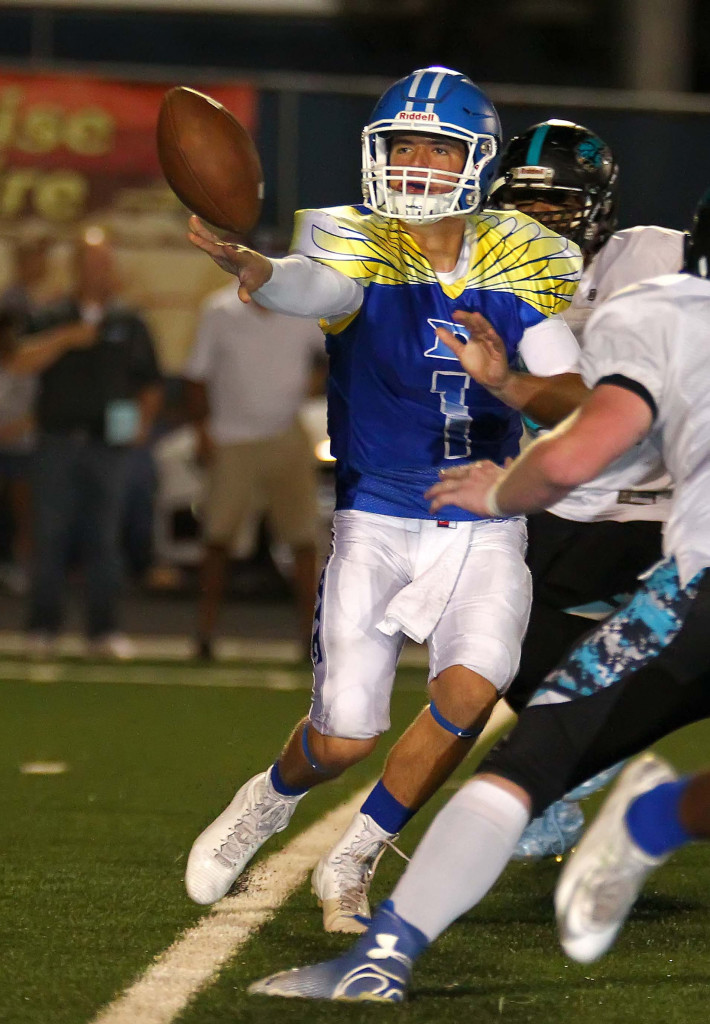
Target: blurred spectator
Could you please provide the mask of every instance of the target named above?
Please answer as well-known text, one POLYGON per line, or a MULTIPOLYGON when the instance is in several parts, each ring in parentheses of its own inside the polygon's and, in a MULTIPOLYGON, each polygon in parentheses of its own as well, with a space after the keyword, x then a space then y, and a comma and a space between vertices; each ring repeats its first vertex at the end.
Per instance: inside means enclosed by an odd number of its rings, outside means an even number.
POLYGON ((298 418, 299 409, 308 395, 314 363, 324 352, 323 336, 315 321, 269 312, 256 304, 239 301, 237 282, 217 291, 204 305, 195 344, 184 371, 187 384, 188 405, 197 434, 198 456, 207 467, 207 490, 203 511, 204 558, 201 571, 196 655, 205 659, 213 658, 213 639, 225 586, 226 568, 236 539, 250 515, 265 509, 272 535, 290 548, 293 559, 292 583, 297 607, 299 638, 303 657, 310 657, 310 642, 316 587, 317 480, 313 454, 305 431, 298 418))
POLYGON ((21 234, 15 241, 13 251, 13 278, 0 297, 0 309, 14 318, 18 328, 22 332, 30 316, 40 308, 48 299, 46 287, 49 274, 49 257, 52 241, 51 236, 41 229, 33 229, 21 234))
POLYGON ((34 424, 32 412, 35 392, 35 379, 33 375, 17 374, 8 368, 17 350, 19 342, 13 316, 1 310, 0 298, 0 486, 9 517, 9 544, 4 554, 9 560, 0 567, 0 580, 12 592, 20 594, 26 592, 31 543, 29 468, 30 453, 34 439, 34 424))
POLYGON ((154 551, 154 515, 157 486, 157 472, 152 448, 153 435, 142 444, 130 446, 126 455, 126 485, 124 497, 120 538, 126 568, 131 578, 138 583, 144 582, 153 563, 154 551))
POLYGON ((128 451, 146 444, 162 396, 160 377, 151 335, 141 315, 120 303, 112 249, 100 228, 91 228, 77 244, 74 258, 75 290, 29 316, 28 325, 30 332, 63 331, 88 340, 85 349, 64 352, 40 372, 36 405, 38 440, 31 467, 34 538, 29 618, 30 648, 36 655, 49 651, 61 628, 67 563, 72 537, 78 537, 86 583, 88 650, 101 656, 124 657, 131 653, 130 643, 117 630, 117 605, 121 576, 119 535, 124 508, 128 451))
POLYGON ((9 560, 0 566, 0 581, 11 591, 20 594, 26 591, 31 547, 30 490, 28 477, 30 452, 34 442, 33 406, 37 382, 31 374, 13 372, 8 367, 8 361, 13 357, 30 313, 39 307, 45 295, 51 237, 42 229, 30 229, 15 240, 13 250, 13 275, 10 283, 0 295, 0 487, 4 511, 8 518, 7 528, 8 543, 1 555, 9 560))

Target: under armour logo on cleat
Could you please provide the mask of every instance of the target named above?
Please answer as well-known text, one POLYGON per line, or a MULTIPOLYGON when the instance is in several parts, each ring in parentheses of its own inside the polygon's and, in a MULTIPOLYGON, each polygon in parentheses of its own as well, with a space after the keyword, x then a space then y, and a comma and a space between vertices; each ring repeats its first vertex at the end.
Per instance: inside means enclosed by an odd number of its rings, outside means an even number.
POLYGON ((381 960, 392 958, 406 964, 411 963, 410 958, 396 949, 398 940, 398 936, 386 933, 379 933, 374 937, 378 946, 370 948, 367 952, 367 957, 374 960, 381 960))

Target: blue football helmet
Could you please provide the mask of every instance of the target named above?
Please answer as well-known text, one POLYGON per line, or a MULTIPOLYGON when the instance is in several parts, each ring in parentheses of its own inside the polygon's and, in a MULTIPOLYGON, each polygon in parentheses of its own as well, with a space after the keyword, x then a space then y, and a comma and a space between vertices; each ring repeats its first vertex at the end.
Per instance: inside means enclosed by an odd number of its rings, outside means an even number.
POLYGON ((495 175, 501 136, 501 128, 497 113, 488 97, 463 74, 443 67, 430 67, 418 70, 397 82, 384 93, 376 105, 362 135, 362 186, 364 203, 369 209, 386 217, 413 222, 431 223, 448 216, 469 214, 481 208, 495 175), (453 176, 433 169, 416 169, 416 188, 408 186, 406 169, 390 165, 389 158, 392 135, 400 132, 452 138, 463 142, 468 150, 462 173, 453 176), (430 187, 446 185, 446 192, 432 192, 430 187))

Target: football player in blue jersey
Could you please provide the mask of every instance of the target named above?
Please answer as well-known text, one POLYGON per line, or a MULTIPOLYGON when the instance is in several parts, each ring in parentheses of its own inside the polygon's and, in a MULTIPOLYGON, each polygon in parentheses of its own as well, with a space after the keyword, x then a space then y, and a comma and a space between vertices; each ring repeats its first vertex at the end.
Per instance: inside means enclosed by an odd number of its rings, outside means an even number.
MULTIPOLYGON (((333 960, 278 973, 251 984, 249 993, 288 998, 400 1002, 406 997, 416 959, 451 923, 482 900, 504 869, 528 819, 590 775, 651 744, 680 727, 710 717, 710 351, 707 326, 710 319, 710 191, 699 205, 681 273, 661 275, 619 292, 593 315, 586 336, 580 371, 592 391, 587 401, 555 430, 539 438, 505 469, 486 459, 448 469, 428 493, 435 515, 452 504, 493 518, 536 511, 556 501, 649 437, 659 446, 675 482, 674 503, 664 538, 664 558, 639 585, 630 602, 579 642, 522 712, 511 736, 494 748, 435 818, 389 898, 377 910, 368 929, 347 952, 333 960)), ((708 833, 707 802, 706 777, 677 779, 671 767, 655 755, 646 755, 627 766, 615 790, 560 880, 554 899, 564 952, 585 963, 597 958, 611 945, 647 874, 677 848, 708 833)), ((446 341, 465 363, 468 349, 451 333, 446 341)))
POLYGON ((330 443, 337 462, 333 545, 321 579, 313 632, 314 689, 310 712, 297 726, 274 764, 247 782, 193 845, 186 870, 186 891, 204 905, 223 897, 267 838, 285 828, 303 794, 366 757, 389 726, 389 702, 398 660, 406 637, 429 644, 429 703, 393 747, 382 776, 338 844, 319 863, 312 878, 328 930, 363 930, 369 874, 376 857, 465 756, 516 671, 530 605, 530 577, 525 562, 525 523, 521 517, 484 518, 452 506, 432 515, 423 496, 442 468, 485 458, 500 465, 517 453, 523 409, 541 423, 552 424, 577 405, 584 390, 576 370, 579 347, 559 314, 569 303, 582 270, 578 247, 523 213, 481 211, 495 173, 500 141, 499 118, 486 95, 458 71, 435 67, 414 72, 385 91, 363 132, 363 204, 298 212, 290 256, 273 260, 247 248, 223 242, 192 217, 190 240, 240 280, 240 297, 288 314, 320 317, 330 362, 328 394, 330 443), (465 371, 440 337, 444 327, 471 341, 471 366, 465 371), (504 345, 503 360, 489 344, 490 324, 504 345), (530 373, 509 372, 519 353, 530 373))

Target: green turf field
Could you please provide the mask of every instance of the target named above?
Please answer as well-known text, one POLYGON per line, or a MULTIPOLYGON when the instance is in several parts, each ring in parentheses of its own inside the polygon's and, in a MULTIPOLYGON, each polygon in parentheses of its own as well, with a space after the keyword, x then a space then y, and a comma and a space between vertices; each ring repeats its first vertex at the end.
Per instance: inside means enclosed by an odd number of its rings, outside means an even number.
MULTIPOLYGON (((193 838, 231 797, 237 784, 266 765, 307 703, 309 680, 304 672, 284 666, 239 664, 204 670, 174 664, 97 665, 68 661, 40 667, 5 658, 0 663, 3 714, 0 726, 0 842, 3 884, 0 888, 0 1020, 4 1024, 88 1024, 169 945, 210 911, 191 904, 181 888, 185 859, 193 838), (67 770, 44 775, 54 764, 67 770)), ((454 926, 417 966, 413 998, 404 1008, 303 1003, 245 996, 247 982, 268 972, 332 956, 350 945, 346 936, 324 936, 309 888, 305 884, 176 1019, 182 1024, 360 1021, 387 1019, 458 1024, 459 1020, 591 1024, 699 1024, 707 1020, 710 847, 698 845, 682 851, 654 877, 613 952, 597 965, 584 967, 567 962, 557 947, 550 903, 558 866, 513 864, 486 901, 454 926)), ((377 774, 378 757, 311 795, 300 806, 291 829, 271 840, 259 857, 266 857, 377 774)), ((692 727, 660 746, 683 769, 706 763, 710 724, 692 727)), ((393 705, 393 735, 422 705, 421 669, 402 670, 393 705)), ((388 853, 375 879, 375 900, 386 896, 403 863, 388 853)), ((406 830, 402 845, 409 851, 444 794, 406 830)))

